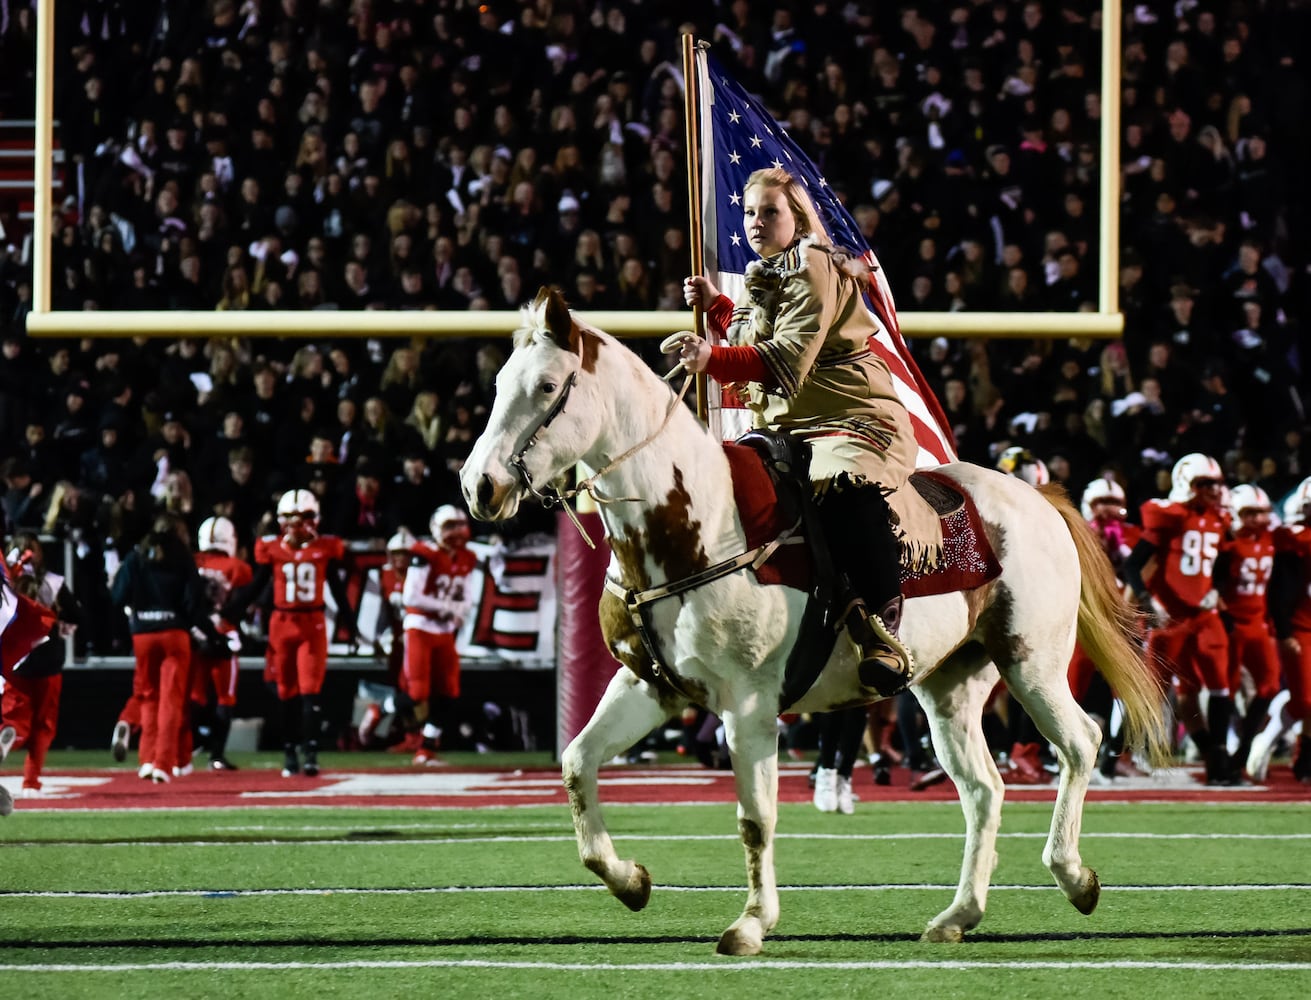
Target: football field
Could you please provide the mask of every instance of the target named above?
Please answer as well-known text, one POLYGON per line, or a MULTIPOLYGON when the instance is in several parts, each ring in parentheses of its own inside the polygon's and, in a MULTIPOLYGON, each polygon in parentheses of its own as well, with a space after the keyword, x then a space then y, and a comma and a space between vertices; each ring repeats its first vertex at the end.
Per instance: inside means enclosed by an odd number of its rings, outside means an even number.
POLYGON ((745 900, 743 860, 727 776, 690 768, 606 768, 601 791, 618 851, 647 865, 656 884, 647 910, 631 914, 578 863, 569 817, 551 768, 350 771, 337 761, 326 779, 282 782, 273 771, 246 769, 239 787, 231 776, 196 774, 144 803, 122 804, 154 791, 122 770, 71 769, 48 800, 24 800, 0 825, 0 964, 6 995, 17 997, 735 997, 1018 997, 1285 998, 1311 995, 1311 802, 1294 788, 1263 800, 1256 794, 1098 791, 1085 810, 1083 856, 1103 880, 1102 904, 1089 918, 1079 915, 1056 890, 1040 858, 1052 806, 1047 789, 1016 791, 1005 808, 994 885, 983 924, 958 946, 919 943, 924 924, 951 901, 960 862, 963 819, 948 785, 929 798, 876 788, 858 771, 856 816, 820 815, 806 802, 805 769, 785 768, 777 856, 783 917, 758 958, 716 957, 715 942, 745 900))

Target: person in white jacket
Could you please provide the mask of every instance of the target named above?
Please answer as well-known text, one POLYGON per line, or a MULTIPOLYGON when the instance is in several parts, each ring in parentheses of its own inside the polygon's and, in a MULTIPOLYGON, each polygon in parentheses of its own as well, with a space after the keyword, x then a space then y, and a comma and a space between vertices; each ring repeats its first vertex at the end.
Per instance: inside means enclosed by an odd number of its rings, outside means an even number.
POLYGON ((414 545, 402 593, 405 614, 403 624, 405 649, 401 685, 406 699, 413 705, 414 721, 422 723, 423 741, 414 758, 415 765, 434 764, 443 733, 449 734, 457 721, 457 705, 460 694, 460 662, 455 640, 472 603, 467 579, 478 562, 467 546, 470 534, 466 514, 454 505, 443 505, 435 511, 429 523, 435 544, 419 542, 414 545))

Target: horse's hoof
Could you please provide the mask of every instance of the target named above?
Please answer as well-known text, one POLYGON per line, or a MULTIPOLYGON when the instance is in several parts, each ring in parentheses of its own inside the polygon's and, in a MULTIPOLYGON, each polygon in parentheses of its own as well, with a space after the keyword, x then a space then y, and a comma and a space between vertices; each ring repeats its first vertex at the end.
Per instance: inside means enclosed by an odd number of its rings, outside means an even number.
POLYGON ((1091 869, 1086 869, 1087 875, 1084 886, 1070 901, 1079 912, 1085 915, 1090 915, 1097 907, 1100 896, 1100 883, 1097 873, 1091 869))
POLYGON ((957 926, 936 926, 930 925, 923 933, 920 938, 921 942, 938 943, 960 943, 963 938, 963 930, 957 926))
POLYGON ((757 935, 745 934, 742 928, 734 926, 725 931, 718 943, 716 950, 718 954, 732 956, 748 956, 760 954, 762 948, 762 939, 757 935))
POLYGON ((647 904, 651 895, 652 883, 648 870, 639 863, 634 863, 628 883, 620 890, 613 893, 626 907, 635 912, 642 910, 647 904))

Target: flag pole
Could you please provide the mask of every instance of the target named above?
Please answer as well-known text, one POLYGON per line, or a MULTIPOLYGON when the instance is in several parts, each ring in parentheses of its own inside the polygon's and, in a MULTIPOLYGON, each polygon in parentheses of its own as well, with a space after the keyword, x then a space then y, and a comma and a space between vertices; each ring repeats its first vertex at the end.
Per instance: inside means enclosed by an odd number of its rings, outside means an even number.
MULTIPOLYGON (((697 42, 693 34, 688 32, 681 35, 685 102, 687 172, 690 224, 691 274, 704 277, 703 228, 701 197, 700 113, 698 75, 696 63, 697 42)), ((695 380, 697 417, 704 423, 709 423, 707 376, 700 372, 695 380)), ((705 338, 704 312, 699 304, 693 304, 693 329, 697 336, 705 338)))

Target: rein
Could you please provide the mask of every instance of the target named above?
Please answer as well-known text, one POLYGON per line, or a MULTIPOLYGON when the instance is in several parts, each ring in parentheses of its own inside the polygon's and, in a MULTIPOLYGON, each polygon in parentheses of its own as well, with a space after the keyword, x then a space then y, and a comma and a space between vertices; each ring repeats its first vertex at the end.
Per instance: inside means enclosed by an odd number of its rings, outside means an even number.
POLYGON ((539 488, 534 484, 526 466, 525 458, 528 451, 537 444, 539 435, 562 413, 577 379, 577 371, 571 372, 562 390, 550 408, 533 428, 523 446, 509 458, 508 464, 514 471, 525 490, 533 496, 547 509, 560 506, 588 546, 594 550, 595 544, 581 525, 576 514, 568 502, 581 494, 589 495, 596 504, 620 502, 641 502, 641 497, 607 497, 598 492, 596 480, 613 470, 651 443, 665 430, 677 409, 682 403, 695 376, 689 371, 680 390, 671 402, 663 420, 657 429, 571 489, 563 491, 554 486, 539 488))

